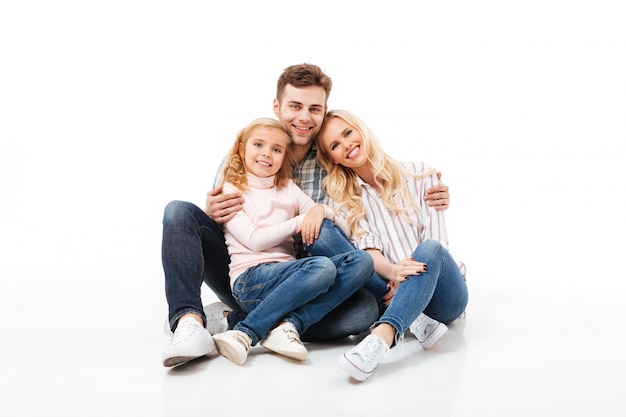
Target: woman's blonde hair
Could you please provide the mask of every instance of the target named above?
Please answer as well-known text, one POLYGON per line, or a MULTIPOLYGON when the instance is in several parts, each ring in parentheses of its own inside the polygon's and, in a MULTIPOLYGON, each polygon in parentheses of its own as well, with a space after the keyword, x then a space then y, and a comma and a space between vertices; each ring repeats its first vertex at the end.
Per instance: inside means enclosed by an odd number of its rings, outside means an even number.
POLYGON ((382 191, 380 196, 385 207, 391 212, 402 217, 407 221, 419 227, 421 223, 421 211, 418 203, 411 198, 405 178, 421 178, 434 174, 436 170, 421 174, 415 174, 409 171, 400 163, 384 151, 373 133, 365 123, 356 116, 346 110, 331 110, 327 114, 323 125, 318 136, 318 147, 317 158, 329 174, 322 181, 324 191, 338 204, 338 209, 346 214, 352 235, 357 238, 366 232, 360 228, 359 223, 366 215, 365 209, 361 201, 361 189, 357 181, 357 176, 353 170, 333 162, 325 149, 321 146, 319 141, 324 135, 327 122, 333 118, 339 118, 345 122, 360 133, 363 139, 362 148, 366 154, 369 167, 374 175, 376 187, 382 191))
POLYGON ((276 129, 284 132, 287 139, 287 145, 282 165, 275 177, 275 185, 279 188, 287 184, 287 181, 292 178, 293 174, 291 142, 291 138, 284 124, 277 120, 269 118, 257 118, 250 123, 239 132, 235 141, 226 159, 224 168, 222 174, 222 183, 229 182, 243 192, 247 187, 247 183, 246 168, 243 160, 240 155, 240 144, 245 145, 252 136, 255 131, 262 128, 271 129, 276 129))

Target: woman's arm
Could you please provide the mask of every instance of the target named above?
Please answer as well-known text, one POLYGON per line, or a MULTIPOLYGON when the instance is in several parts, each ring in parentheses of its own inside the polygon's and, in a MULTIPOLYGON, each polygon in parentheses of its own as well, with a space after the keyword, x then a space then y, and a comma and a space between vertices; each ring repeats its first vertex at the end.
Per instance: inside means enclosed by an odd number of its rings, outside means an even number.
POLYGON ((407 258, 402 260, 397 264, 391 263, 378 249, 366 249, 366 250, 374 260, 374 268, 377 274, 388 281, 395 282, 399 282, 406 281, 411 276, 420 274, 427 271, 427 265, 423 263, 415 261, 413 258, 407 258))

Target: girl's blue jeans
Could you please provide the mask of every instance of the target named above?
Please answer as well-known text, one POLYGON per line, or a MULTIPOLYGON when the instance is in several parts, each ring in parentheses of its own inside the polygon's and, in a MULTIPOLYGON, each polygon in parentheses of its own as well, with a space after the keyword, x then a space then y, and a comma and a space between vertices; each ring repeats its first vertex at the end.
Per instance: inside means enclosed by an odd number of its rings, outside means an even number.
POLYGON ((248 313, 246 317, 234 326, 234 330, 242 331, 251 337, 254 345, 264 338, 270 329, 284 320, 292 323, 298 332, 302 333, 349 297, 358 289, 363 286, 373 271, 373 260, 365 251, 353 251, 331 257, 315 256, 285 262, 261 264, 251 267, 235 280, 233 294, 244 312, 248 313))

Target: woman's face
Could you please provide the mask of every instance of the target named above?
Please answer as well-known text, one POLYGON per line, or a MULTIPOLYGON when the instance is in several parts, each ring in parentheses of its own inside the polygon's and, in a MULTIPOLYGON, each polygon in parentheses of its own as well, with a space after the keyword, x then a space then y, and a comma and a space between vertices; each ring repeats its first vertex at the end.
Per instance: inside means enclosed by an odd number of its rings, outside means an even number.
POLYGON ((244 162, 247 171, 259 177, 269 177, 277 174, 282 165, 288 144, 288 137, 286 132, 272 128, 259 128, 253 131, 246 143, 239 145, 239 153, 244 162))
POLYGON ((338 117, 332 117, 326 121, 322 130, 318 138, 318 144, 327 154, 333 163, 338 164, 352 169, 361 167, 367 164, 367 159, 366 152, 363 145, 363 139, 361 133, 342 119, 338 117))

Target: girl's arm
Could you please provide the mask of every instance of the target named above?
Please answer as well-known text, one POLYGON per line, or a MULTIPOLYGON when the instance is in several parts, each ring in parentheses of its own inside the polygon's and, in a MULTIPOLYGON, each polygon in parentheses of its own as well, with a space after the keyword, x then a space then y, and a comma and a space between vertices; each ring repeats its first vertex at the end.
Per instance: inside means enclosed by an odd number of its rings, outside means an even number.
MULTIPOLYGON (((304 215, 299 215, 280 223, 266 226, 258 226, 244 210, 240 210, 231 220, 223 224, 225 232, 231 234, 234 239, 253 251, 260 252, 278 245, 291 237, 299 227, 303 219, 304 215)), ((227 183, 224 186, 224 192, 234 192, 231 190, 236 190, 231 184, 227 183)))
POLYGON ((293 183, 294 191, 298 196, 300 208, 300 213, 306 213, 299 230, 301 234, 304 243, 311 245, 319 236, 321 225, 325 218, 337 224, 349 236, 349 231, 347 222, 343 217, 339 215, 329 206, 321 204, 317 204, 297 186, 293 183))
POLYGON ((269 226, 259 226, 252 222, 250 218, 243 210, 236 214, 234 218, 224 224, 225 231, 231 234, 235 239, 248 248, 256 252, 260 252, 276 246, 283 242, 294 234, 298 228, 299 224, 304 216, 300 215, 290 219, 284 222, 269 226))

